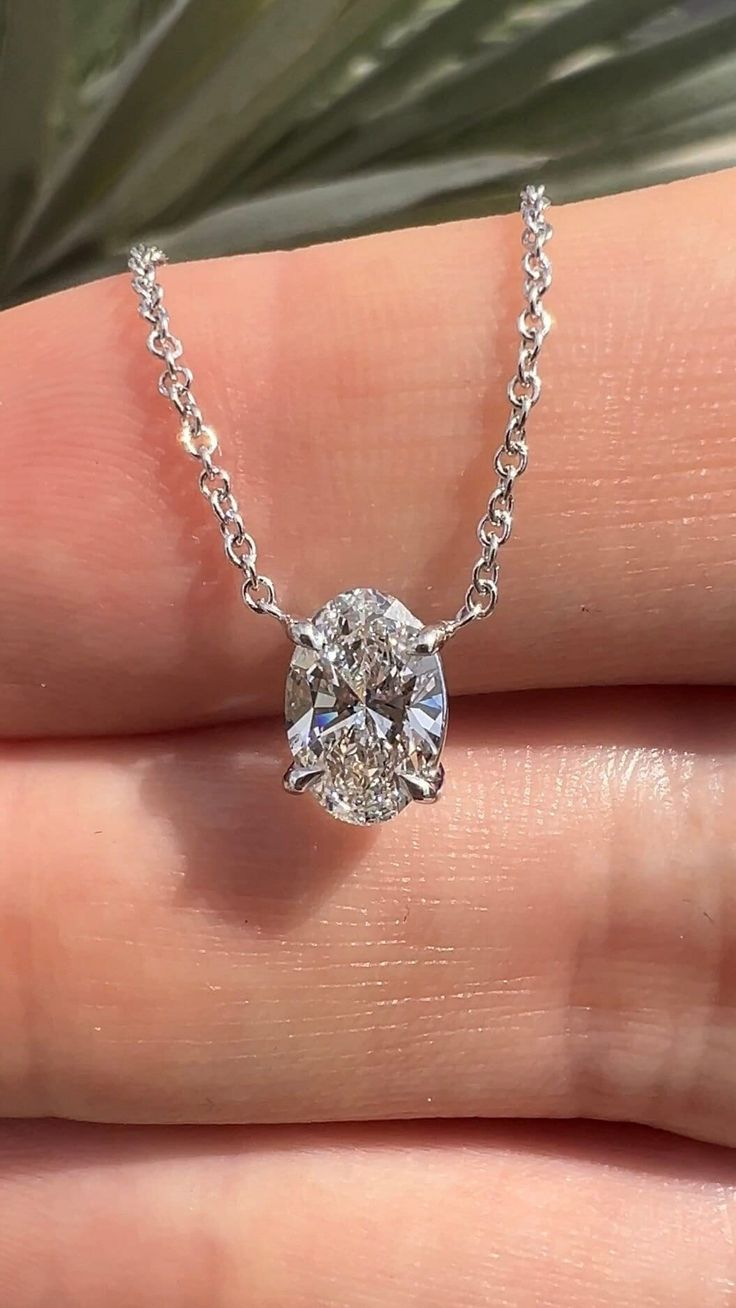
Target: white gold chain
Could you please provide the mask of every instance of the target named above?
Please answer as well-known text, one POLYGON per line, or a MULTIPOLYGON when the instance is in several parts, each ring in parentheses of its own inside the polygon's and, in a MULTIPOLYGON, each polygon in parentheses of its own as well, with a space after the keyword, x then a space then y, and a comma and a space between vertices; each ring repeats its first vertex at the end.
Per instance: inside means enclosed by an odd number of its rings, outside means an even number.
POLYGON ((139 313, 151 326, 147 341, 149 351, 164 364, 158 383, 159 392, 174 406, 182 422, 180 438, 185 449, 201 466, 198 488, 209 503, 219 523, 226 557, 242 574, 242 598, 255 613, 272 615, 284 624, 291 620, 277 603, 274 585, 270 578, 258 572, 256 542, 247 530, 237 501, 232 490, 230 474, 214 460, 220 449, 213 429, 206 426, 193 390, 193 373, 181 361, 183 350, 182 342, 172 333, 157 270, 166 260, 164 253, 155 246, 137 245, 131 249, 128 262, 133 288, 139 297, 139 313))
MULTIPOLYGON (((493 464, 498 479, 476 531, 481 547, 463 603, 453 618, 424 629, 424 648, 435 651, 466 624, 492 614, 498 602, 499 550, 511 538, 516 480, 525 472, 528 462, 527 421, 542 392, 537 364, 551 321, 542 301, 551 283, 551 265, 544 248, 553 231, 544 216, 549 203, 542 186, 527 186, 521 194, 524 306, 518 320, 520 344, 517 368, 507 388, 511 409, 502 443, 493 464)), ((183 343, 172 333, 157 270, 167 259, 156 246, 137 245, 131 250, 128 262, 133 288, 139 297, 139 313, 151 326, 147 342, 150 352, 164 364, 159 379, 159 391, 173 405, 181 421, 181 440, 186 451, 200 463, 199 487, 218 520, 227 559, 242 573, 242 598, 252 611, 274 617, 293 634, 296 620, 279 606, 273 581, 258 571, 256 542, 246 528, 228 472, 215 461, 219 450, 216 434, 205 423, 193 390, 193 372, 182 363, 183 343)))
POLYGON ((499 478, 476 530, 482 550, 472 570, 472 578, 463 603, 453 622, 456 629, 470 621, 489 616, 497 606, 499 567, 497 557, 500 549, 509 539, 512 532, 515 482, 525 472, 528 462, 526 431, 528 419, 541 394, 541 382, 537 365, 544 340, 550 329, 551 320, 541 301, 551 285, 552 270, 545 248, 553 229, 546 221, 545 212, 550 203, 542 186, 527 186, 521 194, 522 239, 525 305, 517 321, 520 343, 516 372, 509 382, 507 392, 511 408, 503 440, 495 456, 493 467, 499 478))

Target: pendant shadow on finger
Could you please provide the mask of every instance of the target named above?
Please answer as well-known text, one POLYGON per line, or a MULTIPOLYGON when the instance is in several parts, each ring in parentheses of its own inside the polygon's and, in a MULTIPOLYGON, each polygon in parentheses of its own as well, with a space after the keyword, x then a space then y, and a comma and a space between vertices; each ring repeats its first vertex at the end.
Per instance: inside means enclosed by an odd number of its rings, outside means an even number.
POLYGON ((282 787, 282 774, 289 757, 278 730, 272 723, 254 722, 243 728, 206 729, 173 738, 169 746, 163 741, 153 760, 149 757, 141 782, 141 797, 147 810, 164 820, 179 852, 176 898, 182 903, 210 911, 264 933, 277 935, 312 917, 340 884, 348 880, 369 846, 381 836, 378 828, 349 826, 327 815, 310 794, 288 795, 282 787))

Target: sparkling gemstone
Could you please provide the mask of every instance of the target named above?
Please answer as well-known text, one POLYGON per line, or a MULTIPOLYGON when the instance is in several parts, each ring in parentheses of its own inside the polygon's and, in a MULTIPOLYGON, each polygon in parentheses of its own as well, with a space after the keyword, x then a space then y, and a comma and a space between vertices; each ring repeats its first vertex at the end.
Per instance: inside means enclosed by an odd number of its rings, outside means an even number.
POLYGON ((318 650, 296 647, 288 674, 285 703, 288 738, 296 767, 317 775, 308 788, 331 814, 346 822, 363 825, 384 821, 398 814, 421 787, 436 787, 440 776, 439 761, 447 723, 447 694, 439 655, 415 653, 414 642, 423 625, 400 601, 372 589, 355 589, 340 594, 318 611, 312 622, 318 633, 318 650))

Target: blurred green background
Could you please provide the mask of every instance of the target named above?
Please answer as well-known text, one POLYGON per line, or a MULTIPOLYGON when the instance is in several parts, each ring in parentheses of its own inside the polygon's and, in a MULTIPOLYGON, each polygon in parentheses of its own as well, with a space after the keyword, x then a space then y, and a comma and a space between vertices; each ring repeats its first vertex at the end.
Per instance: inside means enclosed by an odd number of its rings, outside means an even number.
POLYGON ((389 227, 502 211, 514 205, 521 181, 543 178, 557 201, 636 187, 736 162, 736 0, 382 0, 0 0, 0 302, 9 304, 118 268, 132 239, 153 236, 177 259, 291 245, 389 227))

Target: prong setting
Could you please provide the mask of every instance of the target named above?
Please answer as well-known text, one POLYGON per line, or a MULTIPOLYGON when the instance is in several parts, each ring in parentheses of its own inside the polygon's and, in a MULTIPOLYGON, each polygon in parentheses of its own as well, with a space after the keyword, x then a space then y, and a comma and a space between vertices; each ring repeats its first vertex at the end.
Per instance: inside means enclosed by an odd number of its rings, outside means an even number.
POLYGON ((287 770, 283 777, 283 787, 290 794, 302 794, 315 785, 323 775, 323 769, 306 767, 293 763, 287 770))
POLYGON ((312 651, 319 652, 324 648, 325 640, 323 634, 312 620, 306 619, 304 620, 291 620, 287 627, 288 635, 295 645, 312 651))
POLYGON ((450 632, 446 623, 438 623, 424 626, 417 634, 413 642, 414 651, 420 655, 431 655, 437 653, 449 638, 450 632))
POLYGON ((434 803, 439 799, 444 780, 444 769, 440 763, 433 771, 426 773, 400 772, 400 779, 411 800, 418 803, 434 803))

